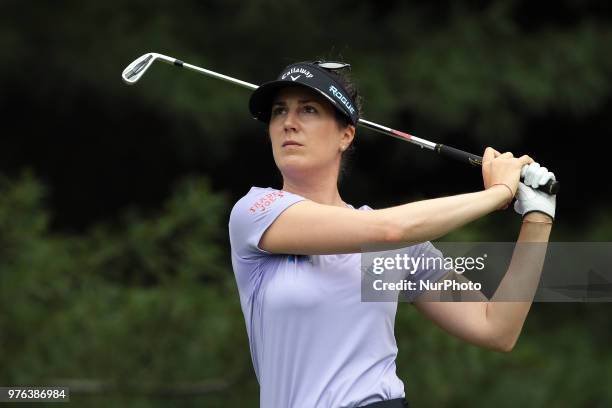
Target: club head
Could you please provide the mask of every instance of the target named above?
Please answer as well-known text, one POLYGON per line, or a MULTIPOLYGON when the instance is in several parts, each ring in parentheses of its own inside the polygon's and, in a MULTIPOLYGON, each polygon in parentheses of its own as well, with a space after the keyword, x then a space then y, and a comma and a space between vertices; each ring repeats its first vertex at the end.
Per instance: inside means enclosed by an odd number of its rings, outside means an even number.
POLYGON ((122 74, 122 78, 125 83, 130 85, 136 83, 151 65, 155 60, 157 58, 157 54, 153 53, 147 53, 138 58, 131 63, 123 70, 122 74))

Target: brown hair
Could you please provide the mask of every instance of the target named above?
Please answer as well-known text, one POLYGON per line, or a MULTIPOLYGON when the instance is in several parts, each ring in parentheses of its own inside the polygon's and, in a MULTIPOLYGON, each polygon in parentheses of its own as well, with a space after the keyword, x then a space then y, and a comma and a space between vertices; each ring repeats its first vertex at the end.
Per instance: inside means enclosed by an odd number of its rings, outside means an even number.
MULTIPOLYGON (((337 70, 330 70, 326 70, 342 85, 354 103, 360 117, 362 116, 363 111, 362 102, 362 98, 353 79, 352 79, 349 71, 345 69, 337 70)), ((343 178, 347 175, 349 165, 355 153, 354 139, 346 150, 342 153, 338 177, 338 184, 340 184, 343 178)), ((350 119, 343 113, 334 108, 336 121, 340 129, 345 128, 351 124, 350 119)))

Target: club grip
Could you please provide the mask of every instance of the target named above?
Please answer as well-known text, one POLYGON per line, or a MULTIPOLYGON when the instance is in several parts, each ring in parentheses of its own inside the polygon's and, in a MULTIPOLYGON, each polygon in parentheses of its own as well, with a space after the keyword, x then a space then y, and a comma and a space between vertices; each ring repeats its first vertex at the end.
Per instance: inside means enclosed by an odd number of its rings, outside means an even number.
MULTIPOLYGON (((481 167, 482 165, 482 157, 448 146, 441 144, 437 144, 435 150, 442 155, 467 163, 471 165, 481 167)), ((551 195, 557 194, 560 186, 558 181, 553 180, 549 180, 546 184, 538 187, 537 189, 551 195)))

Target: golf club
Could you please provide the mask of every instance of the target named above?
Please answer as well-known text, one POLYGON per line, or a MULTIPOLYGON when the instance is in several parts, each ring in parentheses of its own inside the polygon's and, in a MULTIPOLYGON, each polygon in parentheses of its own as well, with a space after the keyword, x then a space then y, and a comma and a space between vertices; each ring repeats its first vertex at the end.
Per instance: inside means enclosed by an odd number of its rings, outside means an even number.
MULTIPOLYGON (((136 83, 154 62, 159 60, 169 64, 184 68, 215 78, 238 85, 251 90, 258 89, 257 85, 250 83, 193 65, 184 62, 180 60, 157 53, 147 53, 136 59, 125 68, 122 73, 122 78, 124 82, 130 85, 136 83)), ((363 119, 359 119, 359 125, 377 132, 406 141, 448 157, 479 167, 482 165, 482 157, 474 154, 441 144, 436 143, 363 119)), ((549 180, 547 184, 537 188, 548 194, 557 194, 559 187, 559 182, 554 180, 549 180)))

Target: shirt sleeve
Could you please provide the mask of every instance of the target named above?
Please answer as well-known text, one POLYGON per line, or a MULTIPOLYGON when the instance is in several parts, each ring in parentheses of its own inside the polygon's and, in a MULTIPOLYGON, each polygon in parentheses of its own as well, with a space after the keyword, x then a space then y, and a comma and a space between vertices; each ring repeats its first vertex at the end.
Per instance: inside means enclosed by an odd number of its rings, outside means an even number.
POLYGON ((270 253, 260 248, 259 243, 263 234, 282 212, 292 205, 305 199, 304 197, 281 190, 267 189, 260 189, 259 191, 251 192, 238 201, 233 208, 230 216, 229 225, 230 242, 233 252, 242 259, 252 259, 262 255, 266 255, 270 253))
POLYGON ((409 291, 407 298, 411 304, 421 293, 419 281, 428 282, 436 282, 454 269, 448 268, 441 251, 434 246, 429 240, 425 242, 409 247, 410 251, 410 256, 415 257, 419 257, 423 259, 421 266, 417 269, 415 273, 408 276, 408 280, 416 282, 417 290, 409 291))

